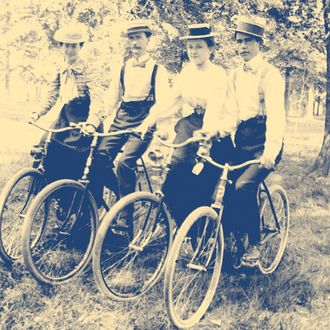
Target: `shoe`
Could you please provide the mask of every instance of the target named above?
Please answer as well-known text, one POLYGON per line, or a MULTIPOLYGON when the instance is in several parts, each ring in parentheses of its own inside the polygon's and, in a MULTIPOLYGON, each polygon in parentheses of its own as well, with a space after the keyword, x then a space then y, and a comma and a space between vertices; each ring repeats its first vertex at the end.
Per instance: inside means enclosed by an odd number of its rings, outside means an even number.
POLYGON ((247 250, 243 255, 242 257, 242 261, 249 263, 250 262, 255 262, 259 260, 261 252, 261 248, 260 244, 256 244, 254 245, 250 245, 247 250))

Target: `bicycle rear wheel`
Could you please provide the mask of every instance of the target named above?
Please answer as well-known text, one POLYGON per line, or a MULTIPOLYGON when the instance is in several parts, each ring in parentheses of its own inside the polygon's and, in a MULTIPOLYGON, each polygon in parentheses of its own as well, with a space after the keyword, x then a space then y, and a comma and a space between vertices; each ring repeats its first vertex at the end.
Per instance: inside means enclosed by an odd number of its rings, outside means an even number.
POLYGON ((275 271, 280 263, 285 250, 288 236, 290 216, 289 215, 289 205, 287 196, 285 190, 279 185, 272 185, 269 190, 273 206, 273 211, 271 207, 269 198, 265 198, 261 206, 261 243, 262 247, 261 254, 258 265, 260 272, 264 274, 269 274, 275 271), (277 225, 275 218, 275 214, 279 224, 277 225))
POLYGON ((25 264, 33 277, 38 281, 50 284, 58 284, 66 281, 83 271, 90 259, 98 220, 96 204, 92 196, 81 183, 69 179, 65 179, 54 182, 43 189, 34 200, 26 215, 22 232, 22 251, 25 264))
POLYGON ((101 224, 96 236, 93 254, 93 270, 96 283, 101 292, 115 300, 124 301, 136 298, 151 288, 158 280, 164 267, 172 241, 172 230, 168 213, 159 198, 151 193, 145 192, 136 192, 122 198, 111 210, 101 224))
POLYGON ((179 229, 170 252, 165 272, 165 281, 164 285, 165 295, 165 303, 168 314, 173 324, 179 328, 187 328, 192 326, 198 322, 206 312, 213 299, 220 277, 223 258, 224 246, 224 240, 222 227, 219 221, 218 214, 210 207, 200 207, 192 212, 183 223, 179 229))
POLYGON ((0 256, 5 263, 10 264, 21 257, 21 230, 26 212, 36 195, 46 184, 46 180, 42 173, 33 168, 24 168, 17 172, 6 184, 2 191, 0 198, 0 256))

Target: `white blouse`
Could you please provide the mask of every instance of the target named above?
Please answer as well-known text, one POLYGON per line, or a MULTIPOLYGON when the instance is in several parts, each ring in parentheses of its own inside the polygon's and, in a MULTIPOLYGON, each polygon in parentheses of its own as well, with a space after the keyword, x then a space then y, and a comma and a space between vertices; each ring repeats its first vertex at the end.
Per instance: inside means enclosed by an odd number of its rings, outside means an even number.
MULTIPOLYGON (((159 117, 175 113, 182 109, 183 115, 186 116, 194 112, 194 108, 201 108, 205 109, 204 122, 203 128, 207 129, 215 126, 223 115, 223 107, 227 92, 227 77, 225 70, 209 61, 204 67, 200 68, 192 63, 187 63, 174 81, 171 91, 171 99, 166 109, 159 109, 161 113, 159 113, 159 117)), ((156 111, 152 115, 157 116, 156 111)))

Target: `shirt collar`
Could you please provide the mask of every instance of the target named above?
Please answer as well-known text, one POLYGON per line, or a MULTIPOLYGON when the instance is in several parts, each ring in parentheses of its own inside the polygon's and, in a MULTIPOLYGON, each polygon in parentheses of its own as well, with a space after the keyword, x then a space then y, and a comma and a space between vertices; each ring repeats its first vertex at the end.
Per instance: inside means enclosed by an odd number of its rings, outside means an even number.
POLYGON ((255 57, 248 61, 243 63, 242 66, 244 66, 244 64, 248 65, 251 69, 255 71, 256 70, 257 70, 259 66, 263 63, 263 58, 261 54, 260 53, 255 56, 255 57))
POLYGON ((137 60, 133 57, 132 58, 132 64, 136 65, 140 65, 147 62, 150 58, 149 54, 147 53, 146 53, 137 60))
POLYGON ((61 73, 64 73, 66 70, 71 69, 76 72, 78 73, 82 73, 84 70, 85 66, 85 62, 80 58, 78 58, 77 61, 70 65, 65 61, 64 62, 61 67, 61 73))

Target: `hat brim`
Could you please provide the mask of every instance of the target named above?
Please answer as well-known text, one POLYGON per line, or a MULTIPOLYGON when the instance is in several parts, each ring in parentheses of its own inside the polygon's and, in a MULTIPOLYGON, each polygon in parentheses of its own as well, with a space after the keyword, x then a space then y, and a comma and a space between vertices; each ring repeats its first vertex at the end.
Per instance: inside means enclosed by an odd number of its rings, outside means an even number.
POLYGON ((253 36, 263 39, 264 39, 264 36, 262 35, 256 34, 249 31, 244 30, 240 29, 233 29, 233 32, 236 33, 242 33, 253 36))
POLYGON ((54 38, 54 40, 58 42, 74 44, 78 44, 84 42, 86 42, 87 38, 87 36, 83 35, 79 38, 71 38, 61 35, 56 35, 55 33, 54 38))
POLYGON ((190 35, 181 37, 178 39, 183 40, 187 40, 202 39, 218 36, 219 36, 219 33, 209 33, 211 34, 202 35, 198 35, 194 36, 190 35))
POLYGON ((139 30, 127 32, 123 32, 121 33, 121 37, 127 37, 132 34, 141 33, 151 33, 151 35, 156 35, 159 33, 155 30, 149 29, 147 31, 147 29, 145 30, 139 30))

